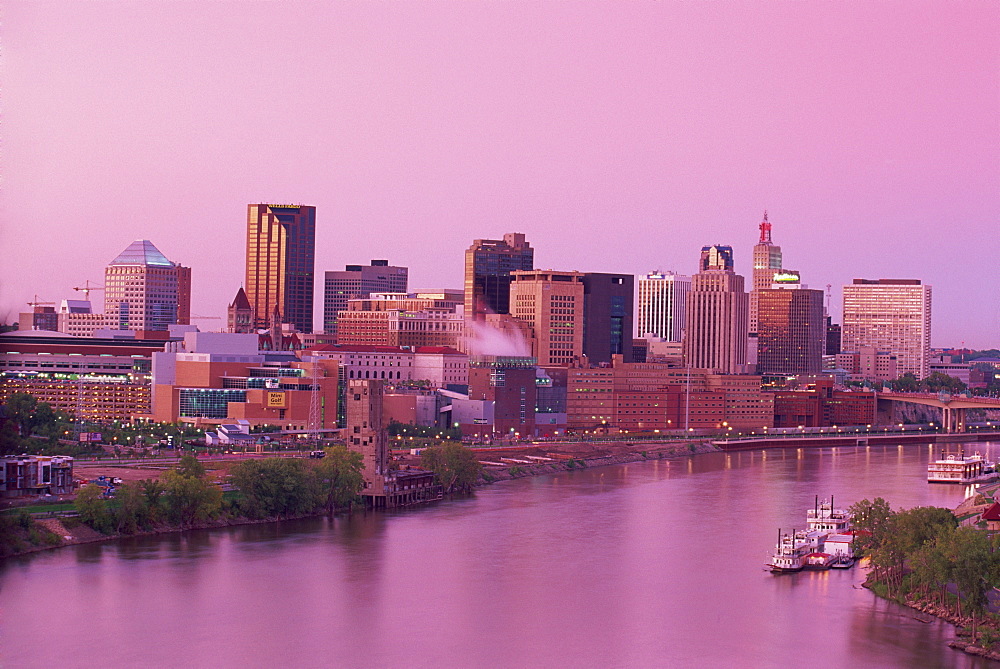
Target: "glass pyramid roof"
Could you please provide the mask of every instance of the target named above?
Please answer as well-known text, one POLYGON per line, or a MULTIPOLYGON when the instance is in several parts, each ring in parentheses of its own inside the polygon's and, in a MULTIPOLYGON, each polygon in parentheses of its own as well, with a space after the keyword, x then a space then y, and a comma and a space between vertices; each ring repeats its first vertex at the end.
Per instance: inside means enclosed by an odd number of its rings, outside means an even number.
POLYGON ((170 261, 148 240, 136 240, 129 245, 124 251, 109 264, 112 265, 138 265, 168 267, 173 267, 175 264, 170 261))

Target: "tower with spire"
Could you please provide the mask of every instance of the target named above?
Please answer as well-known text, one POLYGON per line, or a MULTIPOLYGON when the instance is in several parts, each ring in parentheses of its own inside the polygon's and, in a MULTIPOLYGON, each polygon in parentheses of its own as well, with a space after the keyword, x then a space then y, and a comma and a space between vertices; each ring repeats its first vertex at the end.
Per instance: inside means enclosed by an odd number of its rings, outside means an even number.
POLYGON ((753 247, 753 261, 752 284, 750 299, 749 330, 751 334, 758 333, 758 291, 770 288, 773 282, 774 274, 782 270, 782 256, 781 247, 772 243, 771 234, 772 225, 768 219, 768 214, 765 209, 762 222, 759 224, 760 236, 758 243, 753 247))

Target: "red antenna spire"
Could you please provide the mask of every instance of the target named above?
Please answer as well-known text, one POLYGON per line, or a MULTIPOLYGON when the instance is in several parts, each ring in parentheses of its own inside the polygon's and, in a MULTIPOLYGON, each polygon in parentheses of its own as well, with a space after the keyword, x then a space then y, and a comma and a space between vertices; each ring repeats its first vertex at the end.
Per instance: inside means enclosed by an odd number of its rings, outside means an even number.
POLYGON ((765 244, 771 244, 771 225, 768 220, 768 215, 766 210, 765 210, 762 222, 760 223, 759 228, 761 232, 760 243, 765 244))

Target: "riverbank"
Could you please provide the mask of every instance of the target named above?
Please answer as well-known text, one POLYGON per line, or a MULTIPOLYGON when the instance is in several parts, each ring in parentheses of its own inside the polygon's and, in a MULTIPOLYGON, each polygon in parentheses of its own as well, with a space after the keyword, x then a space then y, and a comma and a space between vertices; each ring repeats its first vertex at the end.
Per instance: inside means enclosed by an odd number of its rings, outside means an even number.
MULTIPOLYGON (((972 617, 958 616, 941 606, 913 599, 900 600, 882 596, 872 588, 870 583, 867 579, 863 586, 868 589, 877 597, 881 597, 947 622, 955 627, 956 638, 948 642, 948 647, 993 661, 1000 662, 1000 653, 975 644, 970 640, 966 640, 959 637, 971 637, 971 632, 965 631, 973 625, 972 617)), ((982 627, 982 620, 978 623, 982 627)))
MULTIPOLYGON (((510 460, 502 464, 486 465, 477 485, 489 485, 497 482, 530 476, 538 476, 575 470, 653 460, 676 459, 720 450, 707 441, 673 442, 649 442, 637 443, 623 442, 602 443, 599 447, 587 442, 546 444, 544 448, 515 448, 489 451, 484 457, 510 460), (546 453, 541 461, 526 460, 528 451, 546 453)), ((36 522, 59 539, 58 543, 27 546, 0 559, 10 558, 62 547, 142 536, 149 536, 204 529, 212 529, 278 522, 284 520, 324 516, 325 511, 291 517, 254 519, 239 517, 221 518, 183 527, 164 525, 131 534, 103 534, 76 520, 65 519, 55 516, 48 518, 36 518, 36 522)))

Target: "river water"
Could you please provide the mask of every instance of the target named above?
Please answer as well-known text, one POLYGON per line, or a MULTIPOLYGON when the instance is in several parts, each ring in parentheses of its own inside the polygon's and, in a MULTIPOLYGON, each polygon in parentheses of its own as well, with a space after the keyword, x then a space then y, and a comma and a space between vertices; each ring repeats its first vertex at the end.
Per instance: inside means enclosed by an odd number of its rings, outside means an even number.
MULTIPOLYGON (((183 533, 71 547, 0 562, 0 666, 293 667, 662 667, 984 667, 990 665, 947 648, 954 629, 909 609, 880 600, 861 587, 861 568, 774 576, 763 569, 779 528, 801 528, 816 495, 834 495, 837 507, 881 495, 895 508, 928 505, 955 507, 965 495, 963 488, 925 483, 929 445, 706 454, 683 460, 635 463, 511 481, 479 489, 474 496, 403 511, 183 533)), ((1000 445, 988 445, 995 458, 1000 445)))

